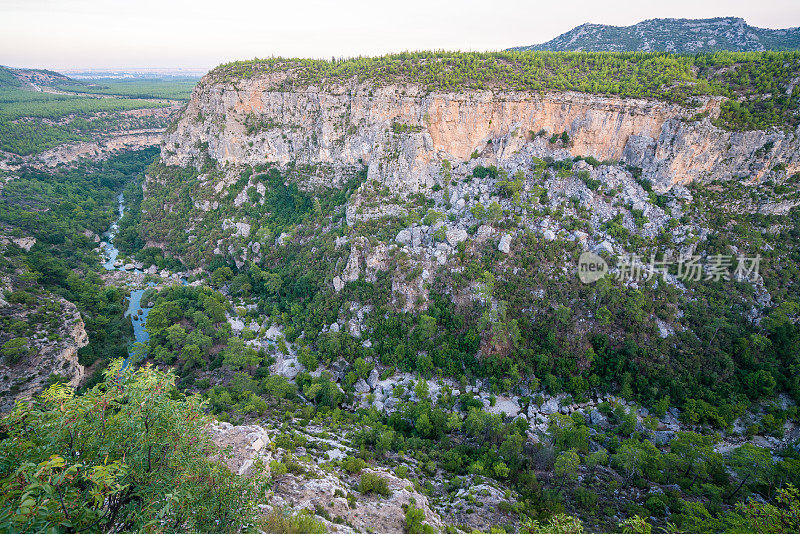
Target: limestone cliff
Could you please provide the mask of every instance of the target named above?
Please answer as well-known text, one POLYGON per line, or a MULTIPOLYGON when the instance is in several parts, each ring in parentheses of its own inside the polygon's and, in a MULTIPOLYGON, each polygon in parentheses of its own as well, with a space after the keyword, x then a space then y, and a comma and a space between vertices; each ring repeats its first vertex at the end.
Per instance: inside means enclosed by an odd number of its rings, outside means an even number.
MULTIPOLYGON (((680 105, 677 98, 632 98, 572 91, 527 91, 502 88, 442 90, 390 76, 324 78, 330 64, 308 66, 304 74, 274 62, 258 70, 258 63, 244 74, 226 66, 211 72, 196 87, 187 108, 165 134, 161 164, 147 177, 143 207, 144 240, 180 257, 188 265, 204 265, 222 258, 241 267, 250 261, 260 264, 291 243, 317 261, 325 289, 341 293, 347 284, 362 279, 373 284, 380 273, 389 274, 394 305, 407 311, 424 309, 436 272, 457 269, 458 257, 476 257, 493 248, 512 259, 525 242, 574 242, 578 248, 611 255, 665 253, 675 257, 692 254, 709 235, 723 230, 713 215, 728 211, 731 218, 753 212, 787 214, 798 205, 794 185, 800 177, 800 131, 789 129, 794 111, 789 110, 782 128, 737 131, 720 127, 731 108, 724 97, 694 94, 680 105), (288 205, 295 206, 290 185, 305 194, 305 207, 288 220, 279 213, 288 205), (342 193, 322 218, 313 219, 333 190, 342 193), (738 191, 753 184, 763 191, 738 191), (698 192, 690 183, 710 184, 698 192), (728 193, 711 198, 721 187, 728 193)), ((457 302, 473 300, 476 286, 448 290, 457 302)), ((751 248, 753 241, 735 235, 737 255, 751 248)), ((760 289, 759 306, 770 304, 769 293, 760 289)))
MULTIPOLYGON (((13 407, 16 401, 29 399, 43 390, 51 376, 67 381, 71 387, 78 387, 85 379, 85 367, 78 362, 78 350, 88 344, 88 337, 82 317, 74 304, 58 297, 52 297, 53 303, 60 307, 58 328, 56 332, 38 331, 28 341, 29 353, 14 364, 5 360, 0 361, 0 412, 8 411, 13 407)), ((27 321, 35 311, 20 306, 8 303, 0 299, 0 313, 13 316, 22 321, 27 321)))
POLYGON ((166 163, 182 165, 202 161, 201 154, 207 147, 208 157, 222 164, 258 164, 263 162, 325 164, 342 169, 362 162, 369 165, 369 177, 408 192, 433 184, 443 158, 454 162, 468 160, 476 150, 479 154, 491 143, 502 143, 495 153, 499 162, 527 146, 542 154, 557 156, 591 156, 601 160, 618 160, 642 168, 644 176, 663 189, 695 180, 736 177, 755 178, 782 162, 790 173, 800 169, 800 143, 797 132, 764 131, 731 132, 711 125, 711 120, 719 114, 721 98, 705 96, 700 107, 689 109, 670 103, 647 99, 629 99, 572 92, 465 91, 461 92, 428 92, 415 85, 376 86, 368 82, 284 90, 280 83, 287 74, 272 73, 257 77, 220 82, 208 77, 199 83, 176 127, 165 135, 163 154, 166 163), (550 135, 566 132, 570 138, 566 146, 549 142, 550 135))

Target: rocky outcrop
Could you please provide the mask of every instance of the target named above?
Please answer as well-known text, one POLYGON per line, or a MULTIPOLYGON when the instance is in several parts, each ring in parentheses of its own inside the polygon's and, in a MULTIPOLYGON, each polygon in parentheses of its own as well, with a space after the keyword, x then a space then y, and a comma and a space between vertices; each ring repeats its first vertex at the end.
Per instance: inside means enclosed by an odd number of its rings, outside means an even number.
POLYGON ((261 468, 265 472, 269 473, 269 464, 273 457, 269 446, 272 441, 269 433, 265 428, 256 425, 244 426, 235 426, 225 422, 213 422, 209 425, 208 430, 213 442, 220 450, 222 459, 231 471, 241 476, 251 476, 257 468, 261 468))
MULTIPOLYGON (((338 293, 355 280, 376 281, 378 271, 391 273, 393 305, 406 311, 424 308, 435 273, 442 267, 456 267, 450 259, 488 245, 512 262, 527 240, 534 236, 548 242, 570 240, 586 250, 614 255, 629 252, 628 233, 651 241, 668 234, 675 255, 692 253, 692 246, 711 232, 706 221, 684 217, 692 197, 686 183, 715 181, 781 183, 800 170, 800 137, 798 131, 729 131, 713 125, 722 105, 721 97, 698 97, 692 109, 666 101, 571 92, 537 92, 467 89, 451 92, 359 79, 305 84, 290 70, 253 71, 245 78, 210 73, 197 86, 185 111, 165 135, 161 159, 168 165, 197 167, 198 182, 189 193, 196 208, 185 219, 186 237, 154 223, 144 229, 148 242, 179 253, 199 235, 213 245, 203 250, 190 250, 190 255, 230 257, 240 268, 247 261, 260 262, 266 249, 304 241, 299 233, 282 231, 277 238, 256 214, 266 212, 264 163, 278 164, 280 177, 321 198, 330 192, 317 190, 349 183, 343 210, 348 235, 335 238, 338 256, 328 284, 338 293), (579 229, 564 220, 585 221, 579 229), (377 238, 374 228, 388 230, 377 238)), ((179 188, 168 170, 147 177, 145 195, 161 196, 159 188, 179 188)), ((796 200, 786 197, 780 203, 755 207, 764 213, 788 213, 796 200)), ((157 222, 174 207, 165 202, 150 217, 157 222)), ((460 303, 472 298, 466 290, 452 297, 460 303)), ((666 336, 674 326, 664 325, 658 330, 666 336)))
POLYGON ((118 151, 129 150, 137 150, 157 145, 161 142, 164 129, 143 129, 114 132, 110 133, 101 139, 94 141, 63 144, 30 158, 31 164, 42 164, 48 167, 53 167, 61 164, 73 162, 81 158, 87 158, 95 160, 103 159, 118 151))
POLYGON ((306 434, 307 440, 321 442, 328 451, 315 458, 302 462, 284 450, 276 446, 270 437, 277 432, 258 425, 236 426, 226 422, 214 422, 208 427, 212 440, 220 449, 227 465, 235 473, 241 476, 252 476, 270 473, 270 462, 290 459, 295 464, 303 467, 288 473, 273 473, 272 491, 260 506, 264 514, 274 510, 289 510, 295 513, 306 510, 313 514, 323 514, 318 518, 333 532, 377 532, 391 534, 402 534, 404 530, 405 506, 412 504, 423 510, 427 523, 439 530, 443 524, 439 514, 430 507, 427 497, 416 490, 412 481, 398 476, 386 468, 376 467, 365 469, 360 474, 350 474, 334 467, 336 461, 344 457, 341 442, 306 434), (357 490, 360 477, 368 473, 385 479, 389 491, 389 495, 359 494, 357 490), (355 506, 347 499, 358 495, 355 506))
POLYGON ((740 177, 757 179, 766 170, 782 162, 791 173, 800 168, 800 143, 796 132, 731 132, 713 126, 710 120, 719 114, 720 98, 706 98, 698 108, 687 109, 672 103, 570 92, 548 93, 486 91, 429 92, 412 85, 378 87, 368 82, 284 90, 281 84, 288 74, 274 73, 254 78, 215 82, 210 76, 199 83, 188 106, 174 130, 166 134, 162 152, 165 163, 179 165, 202 164, 207 155, 221 164, 260 164, 266 161, 281 163, 324 164, 327 174, 309 178, 333 186, 346 170, 362 163, 369 165, 368 177, 402 191, 415 191, 434 184, 441 175, 441 161, 462 162, 490 147, 499 163, 528 146, 536 147, 536 152, 560 158, 568 156, 591 156, 599 160, 620 160, 643 169, 643 176, 664 188, 695 180, 740 177), (569 141, 550 142, 551 134, 567 133, 569 141))
MULTIPOLYGON (((74 304, 53 296, 54 301, 62 308, 59 315, 63 318, 56 332, 46 332, 28 340, 30 353, 13 364, 0 359, 0 412, 9 411, 17 401, 29 399, 43 390, 51 376, 67 381, 70 386, 76 387, 82 383, 85 377, 85 367, 78 362, 78 350, 88 344, 88 338, 83 320, 74 304)), ((14 315, 20 320, 26 320, 27 311, 0 300, 0 313, 14 315)))
POLYGON ((385 479, 390 492, 389 496, 381 496, 369 494, 360 496, 355 507, 351 507, 346 497, 358 483, 358 476, 340 477, 334 474, 322 472, 312 478, 290 474, 284 475, 276 485, 274 497, 269 504, 273 507, 297 510, 307 509, 313 511, 319 508, 324 509, 329 517, 335 518, 353 528, 355 532, 367 532, 371 531, 389 534, 404 534, 405 505, 413 504, 423 510, 427 523, 437 528, 442 528, 442 522, 438 514, 429 506, 427 497, 416 491, 412 481, 398 477, 385 468, 364 469, 361 474, 371 473, 385 479))

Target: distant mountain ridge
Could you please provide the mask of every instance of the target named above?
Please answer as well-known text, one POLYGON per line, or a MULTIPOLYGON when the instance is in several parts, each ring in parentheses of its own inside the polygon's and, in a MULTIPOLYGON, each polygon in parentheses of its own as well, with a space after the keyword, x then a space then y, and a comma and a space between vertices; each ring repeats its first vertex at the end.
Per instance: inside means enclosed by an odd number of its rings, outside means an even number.
POLYGON ((45 69, 23 68, 17 68, 7 67, 0 65, 0 87, 11 87, 29 90, 34 88, 34 86, 53 86, 58 84, 67 82, 77 84, 81 83, 55 71, 45 69))
POLYGON ((616 26, 585 23, 545 43, 511 48, 511 50, 584 51, 663 51, 679 53, 692 53, 722 51, 800 50, 800 28, 774 29, 760 28, 748 25, 744 19, 735 17, 721 17, 706 19, 681 19, 667 18, 646 20, 630 26, 616 26))

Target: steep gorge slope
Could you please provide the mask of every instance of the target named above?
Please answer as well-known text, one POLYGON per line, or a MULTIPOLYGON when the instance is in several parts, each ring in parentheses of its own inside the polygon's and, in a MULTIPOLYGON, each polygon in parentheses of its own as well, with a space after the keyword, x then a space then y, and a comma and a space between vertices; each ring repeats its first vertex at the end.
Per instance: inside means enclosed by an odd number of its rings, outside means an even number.
MULTIPOLYGON (((583 517, 594 531, 616 531, 620 518, 646 514, 657 527, 680 519, 711 478, 731 508, 739 479, 728 475, 721 459, 717 475, 664 474, 684 439, 698 439, 726 455, 744 443, 789 452, 798 437, 796 400, 800 400, 799 310, 800 178, 797 157, 797 54, 732 55, 690 58, 655 54, 448 54, 441 53, 328 62, 276 59, 223 65, 200 82, 183 116, 167 131, 160 160, 149 168, 142 204, 142 240, 176 256, 198 276, 192 283, 150 296, 148 361, 177 367, 182 388, 205 393, 216 416, 233 424, 214 427, 215 440, 236 445, 234 472, 247 474, 259 460, 269 461, 276 484, 270 506, 305 508, 323 520, 350 527, 371 524, 376 505, 393 517, 377 528, 402 530, 401 509, 411 493, 377 498, 353 476, 366 465, 399 465, 394 475, 381 471, 398 489, 407 475, 418 478, 426 520, 487 530, 499 523, 516 532, 523 515, 562 507, 583 517), (583 254, 608 263, 610 276, 584 284, 576 274, 583 254), (630 446, 644 450, 653 463, 637 472, 625 462, 630 446), (555 464, 571 456, 579 481, 565 482, 555 464), (343 419, 353 422, 352 432, 331 432, 343 419), (318 476, 317 465, 333 464, 336 474, 318 476), (715 430, 723 440, 683 432, 715 430), (358 506, 351 507, 347 488, 358 488, 358 506), (755 257, 761 269, 741 269, 755 257)), ((711 509, 710 492, 699 498, 711 509)))
MULTIPOLYGON (((200 81, 182 118, 166 132, 161 159, 148 174, 142 219, 143 239, 180 257, 189 266, 232 267, 236 273, 229 290, 290 331, 321 351, 328 333, 346 332, 382 363, 403 368, 438 367, 451 374, 550 376, 579 393, 601 379, 616 382, 625 374, 638 394, 654 399, 668 392, 675 399, 701 394, 731 379, 731 342, 765 330, 758 323, 780 303, 798 298, 795 267, 800 142, 797 130, 796 54, 702 58, 658 55, 500 54, 422 54, 335 62, 267 60, 221 66, 200 81), (731 259, 725 276, 700 276, 695 282, 678 279, 677 258, 698 256, 707 265, 722 254, 731 259), (575 272, 578 256, 586 250, 603 255, 615 275, 594 286, 579 284, 575 272), (632 253, 642 261, 672 262, 666 274, 623 279, 622 260, 632 253), (439 344, 404 339, 386 317, 399 313, 415 335, 425 336, 420 321, 437 320, 439 344), (739 79, 758 71, 774 71, 775 91, 739 79), (761 272, 745 279, 737 269, 743 259, 764 255, 761 272), (596 351, 607 351, 614 363, 592 362, 596 351), (771 126, 755 131, 743 117, 771 126), (711 317, 726 321, 723 338, 711 317), (672 373, 661 372, 663 359, 671 359, 672 373), (705 346, 696 359, 684 355, 705 346)), ((734 381, 742 387, 761 364, 740 366, 734 381)), ((776 378, 780 388, 800 388, 788 374, 776 378)))

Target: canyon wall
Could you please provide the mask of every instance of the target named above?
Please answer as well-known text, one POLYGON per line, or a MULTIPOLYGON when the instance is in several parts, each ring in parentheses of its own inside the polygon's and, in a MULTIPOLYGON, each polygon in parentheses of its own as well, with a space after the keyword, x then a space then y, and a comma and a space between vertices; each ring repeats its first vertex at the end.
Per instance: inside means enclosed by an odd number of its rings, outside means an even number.
POLYGON ((698 108, 687 109, 676 104, 646 99, 631 99, 571 92, 556 93, 469 91, 455 93, 427 92, 415 86, 376 86, 367 82, 283 91, 281 83, 286 73, 223 82, 207 77, 198 85, 187 108, 176 125, 165 136, 162 154, 166 163, 179 165, 200 164, 201 153, 207 149, 208 156, 222 164, 298 163, 328 165, 337 169, 364 163, 369 165, 369 177, 411 192, 433 184, 443 160, 464 161, 494 142, 493 153, 499 162, 526 146, 537 154, 556 157, 591 156, 599 160, 617 160, 643 169, 643 175, 663 190, 677 183, 724 178, 756 179, 780 162, 790 173, 800 169, 800 143, 797 132, 731 132, 715 127, 711 121, 719 114, 720 98, 706 98, 698 108), (550 142, 551 134, 568 133, 568 144, 550 142))
MULTIPOLYGON (((60 316, 64 318, 55 332, 49 332, 50 336, 41 335, 30 339, 31 353, 18 363, 10 364, 6 361, 0 362, 0 413, 11 410, 17 401, 27 400, 40 393, 47 385, 52 375, 76 388, 82 383, 86 375, 86 368, 78 362, 78 350, 90 342, 80 313, 74 304, 59 297, 52 297, 61 308, 60 316)), ((0 298, 0 306, 5 314, 9 314, 21 320, 27 320, 27 311, 22 307, 8 303, 0 298)))

